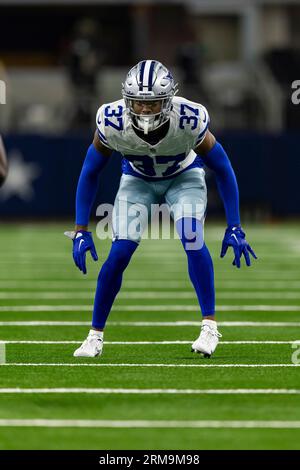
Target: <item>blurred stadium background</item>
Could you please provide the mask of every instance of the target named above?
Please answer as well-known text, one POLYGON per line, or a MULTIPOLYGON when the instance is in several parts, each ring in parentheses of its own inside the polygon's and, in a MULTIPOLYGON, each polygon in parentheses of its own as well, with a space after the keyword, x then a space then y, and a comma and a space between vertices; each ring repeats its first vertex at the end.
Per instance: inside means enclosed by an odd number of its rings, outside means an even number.
MULTIPOLYGON (((292 102, 292 83, 300 77, 300 0, 188 0, 142 1, 111 0, 71 1, 0 0, 1 27, 0 32, 0 78, 6 82, 6 105, 0 105, 0 131, 3 135, 10 159, 10 175, 5 187, 0 191, 0 217, 60 217, 73 216, 74 190, 86 147, 92 138, 96 110, 101 103, 119 99, 121 83, 129 67, 144 57, 156 58, 171 68, 180 84, 180 94, 207 106, 211 116, 211 128, 218 136, 228 151, 239 179, 243 213, 260 220, 299 215, 300 193, 294 190, 298 183, 300 164, 295 152, 299 145, 300 107, 292 102)), ((98 201, 113 201, 120 174, 120 161, 117 154, 102 178, 98 201)), ((212 189, 209 205, 210 214, 222 212, 220 202, 212 189)))
MULTIPOLYGON (((10 168, 6 183, 0 191, 0 260, 0 286, 1 340, 6 342, 6 364, 0 368, 0 449, 86 448, 173 449, 299 448, 300 406, 299 374, 291 360, 291 344, 299 338, 300 325, 299 230, 300 194, 299 187, 300 107, 292 102, 293 82, 300 79, 300 0, 175 0, 171 1, 81 0, 0 0, 0 79, 6 84, 6 104, 0 104, 0 131, 7 149, 10 168), (231 258, 219 261, 219 251, 225 223, 222 207, 211 176, 208 172, 209 200, 206 236, 215 262, 218 309, 223 339, 213 359, 207 363, 189 352, 189 345, 198 333, 198 307, 186 272, 185 259, 178 240, 146 240, 126 273, 124 287, 109 321, 103 357, 92 361, 92 367, 80 366, 71 353, 87 332, 99 264, 88 262, 88 277, 84 278, 73 267, 70 241, 61 236, 64 230, 72 227, 76 184, 85 153, 93 135, 95 114, 100 104, 120 98, 121 83, 128 68, 143 58, 157 58, 172 70, 180 85, 180 94, 207 106, 211 116, 211 128, 227 149, 239 181, 242 214, 248 238, 259 257, 254 267, 238 271, 231 266, 231 258), (125 420, 130 426, 131 420, 197 420, 199 428, 149 429, 110 429, 96 429, 69 427, 35 428, 32 419, 52 419, 125 420), (226 429, 227 420, 238 420, 242 429, 226 429), (123 391, 150 387, 149 395, 123 391), (29 419, 25 433, 20 421, 12 424, 11 419, 29 419), (156 392, 152 390, 166 387, 177 392, 156 392), (99 389, 88 393, 86 387, 99 389)), ((113 202, 120 175, 120 156, 115 154, 101 177, 97 202, 113 202)), ((110 242, 96 240, 100 261, 104 261, 110 242)))

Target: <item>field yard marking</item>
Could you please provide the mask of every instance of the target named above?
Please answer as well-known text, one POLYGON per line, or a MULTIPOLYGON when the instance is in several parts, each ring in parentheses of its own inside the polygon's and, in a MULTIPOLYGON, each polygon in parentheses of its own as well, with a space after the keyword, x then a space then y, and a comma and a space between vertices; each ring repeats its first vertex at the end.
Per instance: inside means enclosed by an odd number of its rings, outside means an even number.
MULTIPOLYGON (((277 270, 274 270, 272 274, 268 273, 262 276, 262 273, 256 273, 255 277, 251 273, 247 280, 248 281, 252 280, 256 282, 260 281, 261 283, 275 281, 298 282, 299 280, 299 269, 294 271, 293 275, 291 270, 288 275, 283 275, 282 266, 279 266, 277 270)), ((45 270, 35 271, 35 277, 30 276, 26 270, 21 276, 15 276, 15 280, 19 286, 25 282, 30 280, 33 287, 34 283, 39 281, 48 275, 56 279, 56 282, 63 282, 72 278, 72 271, 69 276, 62 276, 62 269, 54 271, 45 270)), ((190 286, 189 280, 184 270, 176 272, 172 269, 167 271, 161 271, 159 275, 155 274, 155 280, 160 282, 162 286, 165 282, 166 277, 171 279, 179 284, 179 287, 183 285, 190 286)), ((229 282, 235 282, 235 275, 227 270, 222 270, 216 267, 216 272, 217 282, 222 283, 223 280, 229 282)), ((97 278, 97 272, 93 273, 90 273, 89 280, 94 279, 94 289, 97 278)), ((143 279, 151 284, 153 277, 149 275, 143 275, 143 279)), ((1 284, 7 279, 7 275, 0 273, 0 278, 1 284)), ((138 283, 138 278, 129 277, 127 282, 138 283)), ((246 283, 246 279, 240 279, 240 283, 246 283)), ((85 281, 86 280, 82 279, 82 285, 87 285, 85 281)), ((291 269, 287 265, 286 270, 291 269)), ((144 265, 142 269, 146 269, 144 265)))
MULTIPOLYGON (((85 290, 82 292, 78 291, 60 292, 62 291, 44 292, 0 292, 0 299, 6 299, 10 300, 19 299, 23 300, 34 299, 60 300, 65 299, 67 300, 72 299, 86 299, 91 300, 95 293, 85 290)), ((185 292, 161 291, 142 291, 142 290, 135 292, 122 290, 118 298, 119 300, 136 299, 196 299, 196 293, 192 290, 185 292)), ((217 296, 220 299, 285 299, 300 299, 300 292, 288 292, 284 291, 280 292, 268 291, 262 291, 260 292, 219 292, 217 296)))
MULTIPOLYGON (((138 322, 122 321, 112 321, 107 323, 108 325, 115 326, 177 326, 200 326, 201 322, 199 321, 185 321, 163 322, 156 322, 142 321, 138 322)), ((279 327, 284 326, 300 326, 300 322, 271 322, 237 321, 220 321, 217 326, 227 327, 231 327, 248 326, 252 326, 256 327, 265 326, 279 327)))
MULTIPOLYGON (((107 323, 108 326, 120 326, 149 327, 163 326, 168 327, 196 326, 200 327, 202 321, 178 321, 168 322, 142 321, 138 322, 126 321, 112 321, 107 323)), ((0 321, 0 326, 90 326, 92 322, 86 321, 0 321)), ((300 322, 263 322, 241 321, 225 321, 221 322, 218 322, 218 326, 227 327, 300 327, 300 322)))
POLYGON ((300 389, 145 389, 105 388, 0 388, 0 394, 82 394, 128 394, 149 395, 153 394, 180 395, 243 395, 249 394, 262 395, 300 395, 300 389))
MULTIPOLYGON (((59 289, 72 288, 76 289, 81 286, 81 290, 85 290, 88 288, 95 288, 95 281, 85 280, 67 280, 55 281, 51 280, 47 281, 28 281, 28 279, 22 282, 22 286, 20 286, 20 281, 10 280, 1 280, 1 288, 5 290, 8 289, 20 289, 20 287, 24 290, 33 288, 38 289, 59 289)), ((296 289, 300 289, 300 281, 290 281, 284 280, 280 281, 276 280, 264 280, 260 282, 256 280, 248 279, 246 280, 239 279, 232 281, 223 279, 218 289, 227 289, 241 287, 245 289, 266 289, 271 287, 275 289, 282 288, 288 290, 292 288, 296 289)), ((181 281, 163 281, 163 288, 161 280, 158 282, 149 280, 148 282, 139 280, 134 281, 124 280, 122 291, 127 288, 136 289, 155 288, 160 289, 171 289, 186 288, 191 289, 190 283, 185 279, 181 281)))
POLYGON ((300 364, 289 364, 285 363, 279 364, 210 364, 169 364, 165 363, 159 364, 148 363, 144 364, 140 363, 135 364, 133 363, 10 363, 8 362, 4 364, 0 364, 0 367, 13 366, 18 366, 25 367, 23 366, 36 367, 103 367, 157 367, 180 368, 184 367, 209 368, 260 368, 273 367, 277 368, 282 367, 288 367, 295 368, 300 367, 300 364))
MULTIPOLYGON (((0 306, 0 312, 36 312, 77 311, 91 311, 93 307, 92 305, 80 305, 44 305, 0 306)), ((216 305, 216 311, 286 311, 300 313, 300 305, 243 305, 216 305)), ((200 308, 197 304, 193 305, 179 305, 135 305, 113 306, 112 311, 124 312, 131 311, 196 311, 200 308)))
POLYGON ((201 421, 152 420, 128 420, 124 421, 116 420, 74 420, 52 419, 0 419, 0 427, 29 427, 62 428, 66 427, 75 428, 202 428, 206 429, 209 428, 217 428, 254 429, 260 428, 269 429, 300 429, 300 421, 224 421, 211 420, 201 421))
MULTIPOLYGON (((33 276, 28 273, 28 269, 24 269, 23 271, 18 270, 18 274, 14 276, 14 280, 20 283, 22 283, 30 280, 32 282, 43 280, 43 277, 50 274, 56 278, 57 282, 61 281, 70 280, 71 282, 74 270, 71 266, 69 271, 64 271, 62 276, 62 269, 58 267, 56 270, 48 268, 38 270, 35 267, 34 276, 33 276)), ((249 279, 253 278, 257 282, 258 280, 265 281, 271 280, 278 281, 284 280, 287 281, 299 281, 299 270, 296 265, 295 269, 293 269, 288 264, 285 268, 286 271, 282 271, 283 267, 279 264, 277 269, 260 271, 255 271, 255 278, 254 275, 254 271, 249 273, 249 279)), ((176 270, 171 265, 168 270, 167 268, 156 272, 154 280, 164 282, 166 277, 173 279, 173 281, 180 283, 184 282, 188 285, 188 279, 185 272, 185 264, 178 270, 176 270)), ((222 269, 218 264, 217 269, 217 273, 218 277, 233 282, 235 279, 235 275, 233 271, 229 271, 228 268, 222 269)), ((151 271, 144 271, 143 280, 151 282, 154 276, 147 274, 151 271)), ((139 281, 141 278, 131 276, 132 270, 129 275, 128 281, 135 282, 139 281)), ((6 271, 2 273, 0 271, 0 278, 1 282, 7 279, 6 271)), ((98 273, 95 272, 90 274, 96 280, 98 273)), ((137 270, 140 268, 135 266, 133 269, 137 270)), ((84 279, 82 279, 81 283, 85 283, 84 279)))
POLYGON ((0 342, 0 364, 5 364, 6 362, 6 344, 2 342, 0 342))
MULTIPOLYGON (((0 326, 90 326, 91 322, 69 321, 6 321, 0 321, 0 326)), ((300 327, 300 323, 299 321, 299 325, 300 327)), ((199 323, 196 324, 199 325, 199 323)))
MULTIPOLYGON (((193 340, 175 340, 173 341, 105 341, 105 345, 167 345, 190 344, 193 340)), ((220 341, 218 345, 240 345, 244 344, 251 345, 263 344, 270 345, 268 344, 276 345, 291 344, 300 343, 300 338, 299 340, 281 341, 258 341, 254 340, 246 341, 220 341)), ((3 344, 49 344, 53 345, 60 344, 81 344, 83 341, 55 341, 41 340, 43 341, 30 340, 24 341, 26 340, 0 340, 0 345, 3 344)))

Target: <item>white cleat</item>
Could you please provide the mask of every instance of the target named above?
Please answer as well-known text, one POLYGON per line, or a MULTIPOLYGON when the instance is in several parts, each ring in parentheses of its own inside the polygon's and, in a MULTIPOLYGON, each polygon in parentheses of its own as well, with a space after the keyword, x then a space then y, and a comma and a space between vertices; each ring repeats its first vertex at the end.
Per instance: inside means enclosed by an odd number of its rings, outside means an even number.
POLYGON ((74 351, 73 356, 76 357, 95 357, 101 355, 103 347, 103 332, 101 332, 94 330, 90 330, 88 337, 86 339, 78 349, 74 351))
POLYGON ((219 341, 219 338, 223 336, 218 332, 217 327, 217 323, 212 320, 203 320, 202 323, 200 335, 194 342, 192 345, 192 352, 196 352, 204 354, 204 357, 208 358, 211 357, 217 346, 219 341))

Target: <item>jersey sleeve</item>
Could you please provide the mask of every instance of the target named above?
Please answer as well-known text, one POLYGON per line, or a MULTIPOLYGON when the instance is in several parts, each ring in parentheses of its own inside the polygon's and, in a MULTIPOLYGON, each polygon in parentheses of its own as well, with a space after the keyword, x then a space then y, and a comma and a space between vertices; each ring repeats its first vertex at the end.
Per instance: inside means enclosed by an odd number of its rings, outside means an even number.
POLYGON ((106 134, 105 122, 104 117, 104 111, 105 105, 102 105, 98 110, 96 115, 96 119, 97 133, 100 140, 102 144, 108 148, 113 150, 111 146, 109 144, 108 137, 106 134))
POLYGON ((204 139, 210 123, 210 118, 207 110, 204 106, 200 105, 199 108, 199 116, 197 128, 195 130, 197 129, 197 132, 195 136, 195 140, 194 147, 196 147, 201 144, 204 139))

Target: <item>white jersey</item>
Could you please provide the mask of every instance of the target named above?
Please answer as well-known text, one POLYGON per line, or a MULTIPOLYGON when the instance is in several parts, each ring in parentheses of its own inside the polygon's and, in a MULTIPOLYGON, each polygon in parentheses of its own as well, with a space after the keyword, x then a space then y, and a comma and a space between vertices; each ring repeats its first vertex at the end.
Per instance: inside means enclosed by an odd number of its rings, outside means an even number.
POLYGON ((172 102, 173 106, 170 115, 170 125, 166 136, 154 145, 148 143, 138 136, 134 130, 127 113, 125 103, 123 99, 107 104, 102 105, 97 112, 96 120, 99 138, 104 145, 120 153, 123 157, 123 172, 149 178, 165 178, 174 176, 191 166, 196 158, 196 153, 192 150, 204 140, 209 124, 209 117, 206 108, 200 104, 193 102, 181 97, 174 97, 172 102))

